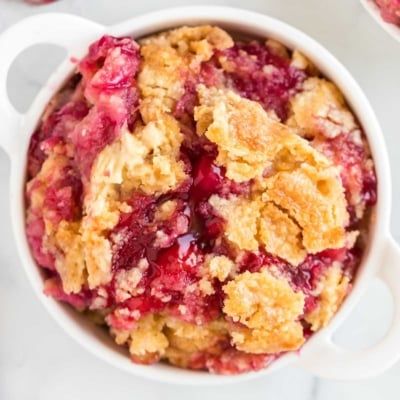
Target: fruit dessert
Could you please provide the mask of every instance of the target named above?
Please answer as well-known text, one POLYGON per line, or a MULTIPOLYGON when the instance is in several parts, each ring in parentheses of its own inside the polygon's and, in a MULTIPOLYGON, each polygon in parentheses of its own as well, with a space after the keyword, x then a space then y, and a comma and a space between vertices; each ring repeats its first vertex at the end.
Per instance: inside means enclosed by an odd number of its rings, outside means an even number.
POLYGON ((400 0, 376 0, 376 2, 381 11, 382 18, 387 22, 400 26, 400 0))
POLYGON ((105 36, 91 45, 86 56, 77 64, 75 73, 47 106, 29 146, 26 194, 26 232, 33 256, 45 275, 44 292, 82 312, 109 331, 116 343, 127 348, 133 362, 146 364, 164 361, 180 367, 229 374, 259 370, 287 352, 299 350, 311 335, 329 323, 350 290, 362 255, 370 212, 377 199, 374 167, 363 132, 336 85, 325 78, 302 54, 272 40, 235 41, 226 31, 214 26, 182 27, 138 40, 105 36))

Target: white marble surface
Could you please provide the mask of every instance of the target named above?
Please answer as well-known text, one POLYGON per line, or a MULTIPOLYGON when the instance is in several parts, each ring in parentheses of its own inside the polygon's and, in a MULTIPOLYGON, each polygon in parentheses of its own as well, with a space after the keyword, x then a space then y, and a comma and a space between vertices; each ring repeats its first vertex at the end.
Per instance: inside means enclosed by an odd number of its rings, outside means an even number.
MULTIPOLYGON (((160 399, 161 397, 179 399, 224 399, 257 398, 309 400, 363 399, 398 400, 400 396, 400 363, 380 377, 360 382, 331 382, 315 378, 306 372, 295 368, 290 368, 263 379, 217 388, 189 388, 158 384, 133 377, 112 368, 84 351, 58 327, 37 301, 23 273, 12 238, 8 208, 8 185, 9 165, 5 154, 0 151, 0 294, 0 400, 28 399, 53 400, 160 399)), ((383 126, 393 168, 394 202, 392 229, 394 236, 400 240, 400 198, 400 130, 399 126, 400 86, 400 44, 395 42, 372 21, 356 0, 224 0, 214 0, 213 3, 243 7, 263 12, 286 21, 303 30, 318 40, 334 53, 354 75, 370 99, 383 126)), ((174 5, 209 3, 211 1, 159 0, 61 0, 49 6, 31 7, 18 0, 0 0, 0 32, 13 23, 30 14, 51 11, 60 11, 78 14, 106 24, 117 22, 128 16, 174 5)), ((351 321, 345 324, 337 335, 337 341, 347 346, 364 347, 381 337, 389 323, 391 310, 390 297, 383 287, 374 284, 363 301, 354 312, 351 321)), ((9 88, 12 99, 20 110, 26 108, 43 81, 62 55, 52 49, 40 47, 29 50, 17 60, 9 78, 9 88)))

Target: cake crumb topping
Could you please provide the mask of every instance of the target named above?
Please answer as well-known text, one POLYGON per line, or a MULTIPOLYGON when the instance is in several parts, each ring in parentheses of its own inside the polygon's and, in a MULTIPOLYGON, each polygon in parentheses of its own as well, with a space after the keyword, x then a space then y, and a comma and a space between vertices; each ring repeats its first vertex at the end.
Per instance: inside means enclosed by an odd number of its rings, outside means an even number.
POLYGON ((229 276, 235 272, 235 263, 230 259, 223 255, 218 256, 207 256, 205 264, 207 273, 209 274, 211 278, 216 278, 222 282, 226 280, 229 276))
POLYGON ((138 77, 138 85, 142 94, 141 113, 144 121, 148 122, 157 118, 158 112, 167 113, 172 111, 174 106, 184 93, 184 77, 199 73, 201 63, 208 60, 212 57, 214 50, 221 50, 231 47, 233 42, 230 36, 224 31, 217 27, 205 25, 197 27, 184 27, 152 36, 141 41, 141 55, 143 59, 141 70, 138 77))
POLYGON ((305 320, 311 324, 311 328, 314 332, 327 325, 339 308, 350 288, 349 277, 344 275, 339 265, 333 265, 327 272, 319 284, 319 303, 315 309, 305 316, 305 320))
POLYGON ((299 348, 304 343, 303 330, 299 318, 303 312, 304 302, 304 295, 299 292, 294 292, 286 280, 275 278, 268 270, 256 273, 246 272, 237 276, 223 287, 226 297, 224 304, 224 312, 236 323, 229 327, 234 345, 240 350, 255 353, 275 353, 299 348))
POLYGON ((288 122, 288 124, 298 128, 300 133, 304 136, 313 138, 317 136, 322 135, 328 138, 334 138, 340 134, 350 132, 357 128, 356 122, 352 114, 347 107, 344 99, 340 91, 333 83, 321 78, 311 77, 304 82, 302 91, 293 97, 291 104, 292 115, 288 122))

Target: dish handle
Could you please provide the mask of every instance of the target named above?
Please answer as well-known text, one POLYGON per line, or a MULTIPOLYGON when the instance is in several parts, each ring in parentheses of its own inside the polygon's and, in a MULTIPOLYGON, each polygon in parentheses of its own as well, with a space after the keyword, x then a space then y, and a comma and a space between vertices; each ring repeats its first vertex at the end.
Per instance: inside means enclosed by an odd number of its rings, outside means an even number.
POLYGON ((388 331, 382 339, 376 344, 366 349, 354 351, 342 348, 333 342, 332 337, 333 333, 324 336, 318 337, 309 350, 306 348, 300 357, 299 364, 306 369, 318 376, 323 378, 349 380, 367 378, 379 375, 389 368, 399 360, 400 356, 400 248, 393 238, 389 237, 383 252, 382 265, 377 276, 389 289, 393 298, 394 308, 391 325, 388 331))
POLYGON ((0 35, 0 112, 1 122, 0 145, 10 156, 18 151, 18 138, 16 134, 18 132, 23 116, 14 108, 9 99, 7 88, 7 80, 9 69, 16 58, 21 52, 30 47, 37 44, 54 44, 66 49, 68 58, 72 56, 71 51, 78 52, 90 41, 94 39, 104 32, 104 26, 75 15, 56 13, 49 13, 47 14, 41 14, 29 17, 14 25, 0 35))

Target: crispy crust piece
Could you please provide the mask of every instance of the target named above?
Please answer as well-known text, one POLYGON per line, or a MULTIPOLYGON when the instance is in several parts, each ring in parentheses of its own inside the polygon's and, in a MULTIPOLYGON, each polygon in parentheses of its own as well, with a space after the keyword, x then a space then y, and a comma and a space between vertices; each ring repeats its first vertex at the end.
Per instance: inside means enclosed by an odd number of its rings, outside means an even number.
POLYGON ((141 41, 141 55, 143 60, 138 79, 138 85, 140 89, 142 100, 140 109, 143 120, 147 122, 156 119, 159 112, 171 112, 176 102, 184 93, 184 78, 191 74, 195 74, 199 72, 201 62, 209 60, 216 49, 222 50, 233 46, 232 38, 220 28, 206 25, 195 27, 184 27, 152 36, 141 41))
POLYGON ((314 253, 330 248, 338 248, 344 246, 345 236, 345 227, 348 221, 344 191, 338 169, 333 167, 329 160, 312 148, 310 144, 285 126, 271 118, 258 103, 244 99, 230 91, 199 86, 200 105, 195 110, 198 134, 204 135, 218 146, 217 163, 226 167, 226 175, 231 179, 240 182, 256 178, 251 198, 242 198, 234 197, 227 199, 212 196, 209 202, 227 222, 226 237, 241 249, 256 251, 261 244, 269 251, 297 265, 303 261, 307 252, 314 253))
POLYGON ((304 82, 303 87, 303 91, 299 92, 291 101, 291 116, 288 121, 288 125, 298 128, 300 133, 304 136, 312 138, 322 135, 328 138, 333 138, 342 133, 347 133, 358 128, 353 115, 348 108, 340 91, 333 83, 321 78, 311 77, 304 82))
POLYGON ((285 279, 278 279, 265 269, 264 271, 255 273, 246 272, 237 276, 223 287, 226 297, 224 304, 224 312, 236 323, 229 327, 233 344, 240 350, 252 353, 278 353, 284 351, 298 349, 304 341, 302 325, 298 320, 303 311, 304 303, 304 295, 299 292, 294 292, 285 279))
POLYGON ((164 354, 169 343, 167 338, 162 331, 164 327, 164 319, 154 314, 149 314, 138 321, 132 331, 125 331, 112 329, 112 333, 114 336, 116 343, 120 345, 125 344, 129 344, 129 351, 131 355, 136 361, 147 364, 157 360, 164 354))
POLYGON ((229 276, 235 273, 236 268, 235 264, 231 259, 226 256, 222 255, 207 255, 205 262, 205 274, 211 278, 211 279, 215 278, 222 282, 226 280, 229 276))
POLYGON ((217 348, 218 342, 227 341, 228 337, 227 324, 223 319, 213 321, 207 324, 201 325, 192 324, 172 317, 165 317, 161 315, 150 314, 139 320, 131 331, 117 330, 112 328, 112 333, 117 344, 128 344, 130 353, 134 360, 143 363, 153 362, 162 358, 166 359, 174 365, 183 366, 187 366, 193 355, 203 351, 212 352, 213 347, 217 348))
POLYGON ((327 325, 339 308, 348 292, 350 288, 350 281, 349 277, 344 275, 339 265, 333 265, 327 272, 319 284, 319 302, 316 308, 311 312, 305 316, 305 320, 311 324, 311 328, 314 332, 327 325))
POLYGON ((257 223, 260 218, 260 204, 241 197, 232 197, 229 199, 222 198, 216 195, 210 197, 209 202, 217 212, 221 216, 226 220, 226 224, 224 233, 227 239, 234 244, 240 249, 254 251, 258 250, 259 244, 257 238, 257 223))
POLYGON ((256 178, 261 178, 264 172, 272 170, 292 169, 304 162, 323 168, 330 164, 326 158, 310 146, 308 142, 299 137, 293 130, 269 116, 259 103, 241 97, 230 90, 213 88, 207 88, 202 85, 198 85, 199 106, 195 108, 194 117, 197 122, 197 134, 205 136, 218 147, 217 163, 225 167, 227 177, 237 182, 241 182, 256 178))
POLYGON ((278 255, 292 264, 297 265, 303 261, 306 256, 306 252, 302 243, 302 230, 293 219, 291 219, 287 213, 283 211, 273 203, 269 202, 261 209, 261 217, 259 221, 258 231, 259 239, 269 253, 278 255))
POLYGON ((309 253, 316 253, 328 248, 342 248, 345 243, 345 226, 348 221, 348 216, 342 184, 335 168, 329 168, 322 170, 318 170, 304 163, 300 168, 290 172, 280 172, 267 180, 267 189, 263 196, 264 200, 271 201, 285 211, 298 225, 302 230, 303 244, 309 253))

